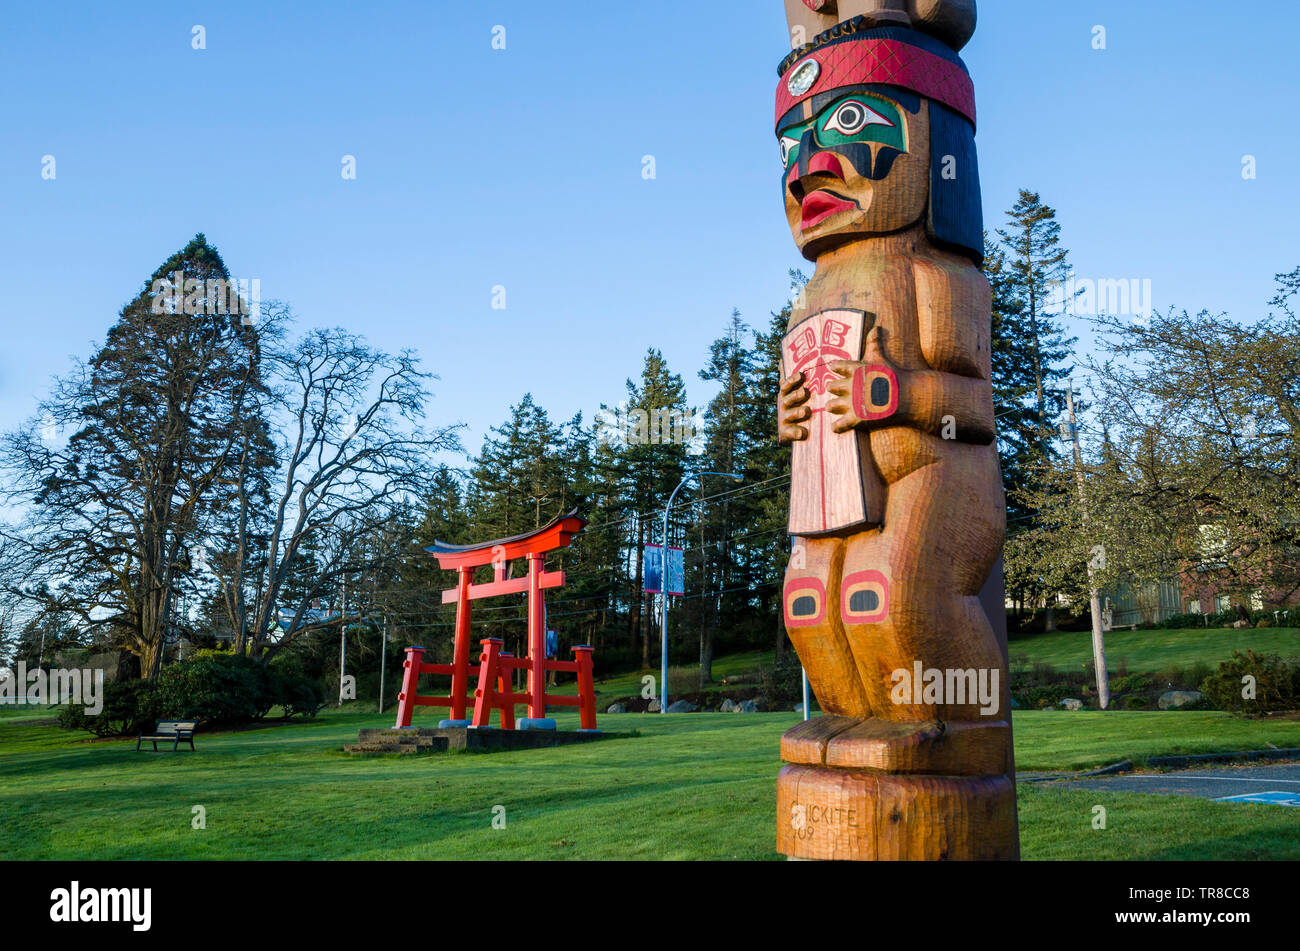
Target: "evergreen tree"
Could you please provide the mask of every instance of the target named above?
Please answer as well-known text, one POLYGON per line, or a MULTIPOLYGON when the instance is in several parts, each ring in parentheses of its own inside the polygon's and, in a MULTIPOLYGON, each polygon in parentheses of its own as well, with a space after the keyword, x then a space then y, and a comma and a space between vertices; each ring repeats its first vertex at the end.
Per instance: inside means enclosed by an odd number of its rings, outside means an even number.
POLYGON ((10 488, 30 503, 30 515, 21 536, 30 579, 62 579, 61 596, 86 628, 120 631, 124 647, 139 656, 146 678, 157 672, 180 590, 192 568, 191 548, 197 544, 219 498, 218 485, 237 476, 239 451, 246 435, 255 433, 261 383, 259 330, 246 320, 246 303, 228 292, 230 276, 219 254, 201 234, 163 263, 122 311, 96 354, 59 382, 41 406, 40 418, 8 438, 5 455, 16 480, 10 488), (72 431, 65 444, 46 437, 54 426, 72 431))
POLYGON ((999 245, 988 241, 986 236, 985 274, 990 284, 992 299, 992 383, 997 430, 997 440, 1010 523, 1014 525, 1024 521, 1031 513, 1020 496, 1038 459, 1039 419, 1035 402, 1037 387, 1032 348, 1024 345, 1026 321, 1022 301, 1015 291, 1004 251, 999 245))
POLYGON ((646 354, 639 382, 627 381, 627 418, 630 422, 618 460, 618 467, 625 472, 624 487, 634 517, 628 536, 634 545, 633 590, 628 592, 634 606, 629 620, 629 632, 633 641, 640 640, 642 667, 650 667, 650 624, 644 619, 651 602, 641 592, 643 581, 643 550, 647 543, 662 544, 661 518, 664 506, 686 472, 688 463, 687 428, 692 415, 687 407, 685 386, 680 376, 671 372, 660 351, 651 348, 646 354))
POLYGON ((1064 395, 1054 384, 1068 379, 1072 366, 1066 365, 1077 338, 1067 337, 1060 315, 1050 313, 1055 290, 1064 286, 1069 275, 1068 252, 1060 243, 1060 226, 1054 210, 1042 202, 1038 194, 1022 189, 1015 205, 1007 213, 1008 227, 997 231, 1003 251, 988 268, 997 280, 999 295, 1001 331, 1006 346, 1023 350, 1024 354, 1009 361, 995 351, 994 358, 1003 357, 1006 364, 1015 367, 1024 364, 1018 375, 1033 383, 1032 397, 1037 433, 1033 441, 1040 456, 1052 456, 1052 422, 1064 409, 1064 395))
MULTIPOLYGON (((750 506, 743 501, 733 502, 728 494, 715 501, 702 501, 696 520, 701 544, 697 557, 699 590, 694 593, 705 615, 698 618, 700 679, 701 688, 711 684, 715 636, 721 622, 730 630, 735 630, 749 595, 732 589, 740 586, 746 575, 742 549, 738 551, 734 540, 752 520, 750 506)), ((755 372, 753 351, 749 347, 750 328, 744 323, 738 310, 734 310, 723 336, 712 342, 709 361, 699 373, 700 380, 720 384, 720 390, 705 410, 705 449, 695 461, 698 471, 739 473, 754 441, 762 435, 748 429, 744 406, 755 372)), ((699 489, 702 500, 725 488, 700 478, 699 489)))
MULTIPOLYGON (((1007 228, 997 230, 1002 245, 990 249, 985 269, 993 291, 993 338, 994 392, 1011 534, 1030 528, 1037 514, 1046 476, 1060 454, 1054 444, 1054 422, 1065 409, 1064 387, 1073 369, 1069 362, 1076 339, 1066 334, 1061 313, 1054 313, 1053 303, 1064 301, 1063 288, 1069 275, 1068 252, 1061 244, 1060 227, 1055 211, 1041 201, 1039 194, 1022 189, 1013 208, 1007 212, 1007 228)), ((1043 578, 1018 572, 1011 561, 1007 574, 1007 588, 1022 601, 1035 601, 1053 593, 1042 587, 1043 578)), ((1053 629, 1053 611, 1049 605, 1047 626, 1053 629)))
POLYGON ((553 518, 562 503, 561 433, 529 393, 519 403, 510 408, 510 417, 505 423, 492 429, 472 467, 469 500, 471 522, 477 535, 474 540, 509 536, 538 527, 553 518))

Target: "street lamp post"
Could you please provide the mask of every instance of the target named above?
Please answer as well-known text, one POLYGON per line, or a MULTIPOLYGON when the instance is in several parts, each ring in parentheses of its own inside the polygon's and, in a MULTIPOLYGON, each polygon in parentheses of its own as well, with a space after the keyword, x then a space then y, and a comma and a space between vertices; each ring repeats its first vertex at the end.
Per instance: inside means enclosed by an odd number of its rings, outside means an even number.
POLYGON ((661 668, 660 695, 661 713, 666 714, 668 705, 668 597, 668 530, 669 516, 673 502, 678 491, 696 476, 713 475, 732 479, 738 482, 743 481, 743 476, 735 473, 711 472, 703 472, 685 476, 671 494, 665 509, 663 529, 663 544, 661 552, 661 590, 662 604, 661 627, 661 668))

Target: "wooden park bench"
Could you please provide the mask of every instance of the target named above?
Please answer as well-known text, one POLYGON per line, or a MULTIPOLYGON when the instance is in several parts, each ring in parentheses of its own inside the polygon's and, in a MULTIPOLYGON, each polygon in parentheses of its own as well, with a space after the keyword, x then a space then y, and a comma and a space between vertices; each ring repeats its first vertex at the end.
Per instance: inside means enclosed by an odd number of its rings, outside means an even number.
POLYGON ((140 751, 142 742, 150 740, 153 744, 153 751, 158 752, 158 741, 166 741, 171 740, 173 744, 173 751, 177 751, 180 742, 188 742, 192 751, 196 750, 194 746, 193 735, 198 722, 194 720, 165 720, 157 722, 154 731, 150 734, 139 734, 136 752, 140 751))

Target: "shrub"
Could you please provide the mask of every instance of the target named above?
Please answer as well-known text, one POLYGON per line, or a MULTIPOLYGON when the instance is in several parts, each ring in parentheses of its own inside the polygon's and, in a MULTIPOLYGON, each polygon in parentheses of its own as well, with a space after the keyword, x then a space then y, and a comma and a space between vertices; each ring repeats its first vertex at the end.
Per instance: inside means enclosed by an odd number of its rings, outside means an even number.
POLYGON ((760 687, 762 695, 772 701, 796 702, 802 698, 802 667, 799 659, 793 651, 788 653, 773 665, 763 669, 760 679, 760 687))
POLYGON ((286 716, 308 713, 313 715, 324 698, 319 686, 293 669, 292 665, 267 665, 243 656, 206 653, 166 668, 159 677, 159 707, 166 716, 199 720, 207 724, 230 723, 263 718, 276 704, 284 707, 286 716))
POLYGON ((1186 669, 1185 675, 1187 684, 1190 689, 1197 689, 1213 671, 1209 664, 1204 661, 1196 661, 1191 666, 1186 669))
POLYGON ((1164 689, 1197 690, 1205 679, 1213 672, 1209 665, 1203 661, 1198 661, 1188 666, 1174 665, 1154 674, 1155 686, 1164 689))
POLYGON ((273 667, 270 672, 272 692, 275 702, 282 706, 286 717, 305 715, 314 718, 317 712, 324 702, 324 694, 319 685, 305 676, 286 670, 280 670, 273 667))
POLYGON ((1048 706, 1054 705, 1063 699, 1074 696, 1078 691, 1073 687, 1067 684, 1057 684, 1046 686, 1036 686, 1013 692, 1013 697, 1020 707, 1031 709, 1041 709, 1048 706))
POLYGON ((195 657, 165 668, 159 675, 159 704, 167 717, 199 720, 209 724, 237 722, 263 716, 271 707, 265 667, 245 657, 218 657, 209 655, 195 657))
POLYGON ((1057 679, 1059 675, 1053 665, 1042 661, 1034 661, 1032 665, 1031 674, 1032 679, 1040 683, 1049 683, 1057 679))
POLYGON ((147 730, 159 719, 195 719, 207 724, 235 723, 263 717, 276 705, 283 707, 285 716, 314 715, 324 700, 320 687, 289 664, 266 665, 242 656, 204 650, 182 662, 166 667, 155 681, 135 680, 105 684, 104 710, 97 716, 87 715, 84 705, 69 706, 60 711, 59 724, 66 729, 82 729, 100 736, 134 735, 147 730))
POLYGON ((156 682, 140 680, 104 683, 103 710, 97 715, 88 715, 84 705, 69 705, 60 710, 58 721, 61 728, 84 730, 101 737, 137 735, 150 729, 158 718, 157 687, 156 682))
POLYGON ((1236 713, 1259 713, 1294 710, 1300 701, 1300 665, 1289 663, 1277 655, 1258 655, 1251 651, 1242 652, 1234 651, 1232 659, 1222 662, 1215 671, 1204 679, 1200 688, 1207 702, 1215 708, 1236 713), (1251 700, 1243 696, 1245 685, 1242 678, 1252 676, 1255 681, 1255 697, 1251 700))
POLYGON ((1119 693, 1140 692, 1148 690, 1154 686, 1154 682, 1149 676, 1141 674, 1134 674, 1126 676, 1122 676, 1112 680, 1110 685, 1112 692, 1119 693))
MULTIPOLYGON (((700 681, 700 668, 696 666, 687 666, 683 667, 669 667, 668 672, 668 689, 670 696, 678 697, 688 693, 698 692, 701 688, 700 681)), ((656 692, 659 692, 658 678, 656 674, 656 692)))

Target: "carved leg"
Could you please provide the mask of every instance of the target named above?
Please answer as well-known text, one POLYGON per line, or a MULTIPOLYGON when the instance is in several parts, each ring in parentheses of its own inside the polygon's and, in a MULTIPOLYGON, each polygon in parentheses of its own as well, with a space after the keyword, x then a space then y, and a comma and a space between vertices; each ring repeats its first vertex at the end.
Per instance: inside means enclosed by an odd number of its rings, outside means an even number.
MULTIPOLYGON (((990 448, 943 442, 903 431, 877 433, 872 445, 907 451, 879 453, 878 458, 919 458, 923 464, 890 482, 884 531, 852 537, 846 545, 842 601, 846 631, 873 711, 878 718, 911 721, 986 721, 977 697, 967 697, 965 703, 953 703, 950 696, 937 703, 922 702, 919 696, 906 703, 896 703, 894 670, 913 672, 917 660, 926 668, 999 672, 999 688, 1005 681, 1003 652, 979 601, 980 592, 998 556, 1006 526, 996 456, 990 448), (914 443, 924 438, 923 456, 914 443)), ((1005 716, 1000 706, 994 720, 1005 716)))
POLYGON ((839 579, 844 553, 843 539, 795 537, 783 590, 783 611, 787 631, 808 674, 810 683, 823 710, 834 715, 856 718, 870 717, 870 706, 852 660, 852 652, 839 617, 839 579))
MULTIPOLYGON (((978 595, 1000 548, 1003 530, 996 456, 986 448, 932 443, 901 455, 882 453, 877 457, 919 459, 923 464, 890 483, 884 529, 850 537, 843 545, 837 605, 872 718, 821 717, 790 730, 782 742, 782 756, 788 763, 778 781, 778 846, 784 854, 806 859, 1011 859, 1019 856, 1004 660, 978 595), (961 684, 974 689, 960 702, 948 692, 948 681, 938 696, 925 698, 918 682, 908 698, 898 697, 894 670, 914 676, 917 661, 924 669, 973 671, 961 684), (982 714, 978 685, 991 686, 993 670, 998 677, 994 710, 982 714)), ((917 437, 895 433, 894 440, 917 437)))

